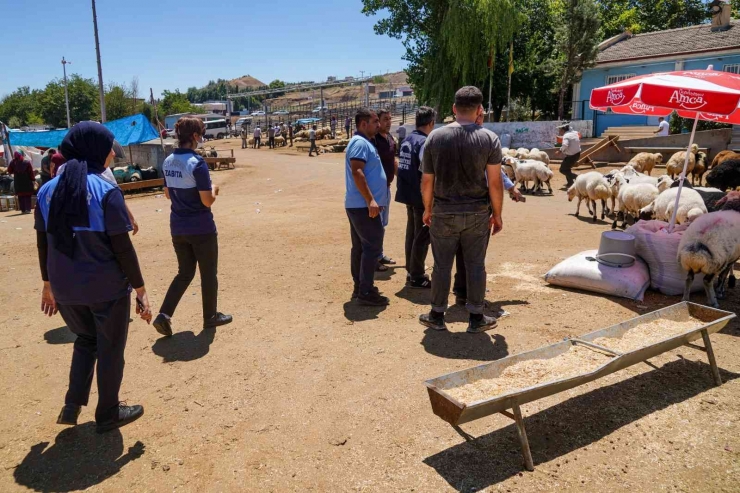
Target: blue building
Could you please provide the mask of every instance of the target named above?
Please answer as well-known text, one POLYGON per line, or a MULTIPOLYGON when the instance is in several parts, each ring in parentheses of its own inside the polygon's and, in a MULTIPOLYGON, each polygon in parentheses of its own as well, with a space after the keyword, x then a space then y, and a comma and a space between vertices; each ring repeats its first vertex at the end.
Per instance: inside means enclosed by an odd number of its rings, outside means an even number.
POLYGON ((650 125, 658 127, 657 117, 652 117, 596 112, 588 107, 592 89, 624 80, 636 76, 669 71, 706 69, 710 64, 715 69, 740 74, 740 21, 733 19, 724 31, 713 31, 710 23, 683 28, 633 35, 629 31, 600 43, 596 66, 585 71, 581 82, 573 86, 573 119, 594 120, 594 135, 599 136, 609 127, 650 125))

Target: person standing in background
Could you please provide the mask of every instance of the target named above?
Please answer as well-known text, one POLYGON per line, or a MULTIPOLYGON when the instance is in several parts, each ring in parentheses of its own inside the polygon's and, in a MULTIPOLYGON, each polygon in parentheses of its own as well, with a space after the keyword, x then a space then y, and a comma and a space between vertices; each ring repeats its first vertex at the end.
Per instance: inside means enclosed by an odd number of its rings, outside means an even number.
POLYGON ((421 193, 421 162, 420 153, 428 135, 434 128, 436 115, 434 109, 423 106, 416 111, 416 129, 401 142, 399 154, 397 189, 395 201, 406 205, 407 213, 407 221, 405 241, 405 255, 407 275, 406 286, 411 288, 422 289, 431 289, 431 280, 425 275, 425 260, 428 252, 430 241, 429 228, 423 224, 424 206, 421 193))
POLYGON ((64 157, 60 152, 56 152, 50 159, 51 163, 50 169, 52 178, 56 177, 58 171, 63 164, 66 163, 66 159, 64 157))
POLYGON ((262 133, 261 129, 259 125, 258 124, 255 128, 253 135, 254 140, 253 145, 253 149, 259 149, 261 145, 261 137, 262 133))
POLYGON ((52 156, 57 152, 53 149, 49 149, 46 154, 42 159, 41 164, 40 175, 42 183, 42 186, 52 179, 51 166, 52 165, 51 160, 52 156))
POLYGON ((345 120, 345 126, 346 138, 349 139, 350 139, 351 119, 351 118, 352 117, 348 116, 347 117, 345 120))
MULTIPOLYGON (((396 144, 390 133, 391 123, 391 116, 388 110, 383 109, 377 113, 379 120, 379 130, 373 141, 381 160, 387 178, 388 194, 389 198, 391 194, 391 185, 397 173, 398 163, 396 159, 396 144)), ((387 265, 394 265, 397 263, 382 252, 378 259, 377 270, 382 272, 388 270, 387 265)), ((388 227, 390 207, 385 207, 381 213, 381 218, 384 228, 388 227)))
POLYGON ((575 166, 580 158, 581 151, 580 140, 578 133, 571 130, 569 124, 563 124, 559 129, 559 133, 562 137, 562 142, 561 147, 555 151, 565 156, 558 171, 565 176, 567 181, 566 188, 570 187, 575 181, 578 175, 572 171, 572 167, 575 166))
POLYGON ((330 122, 331 136, 332 140, 336 138, 336 133, 337 121, 336 116, 332 116, 330 122))
POLYGON ((316 129, 317 129, 316 125, 313 125, 311 129, 309 131, 309 143, 310 141, 309 157, 313 157, 312 154, 315 150, 317 157, 319 154, 318 149, 316 145, 316 129))
POLYGON ((360 304, 372 306, 384 306, 389 304, 389 299, 381 295, 374 285, 374 274, 378 256, 382 253, 384 234, 384 230, 380 216, 381 210, 388 206, 387 181, 379 155, 371 140, 378 131, 379 121, 376 113, 365 108, 358 110, 355 119, 357 131, 347 146, 345 162, 345 183, 346 187, 345 208, 349 220, 352 246, 351 251, 351 272, 354 283, 352 299, 357 299, 360 304))
POLYGON ((669 123, 665 121, 664 117, 660 117, 658 118, 659 124, 659 128, 653 133, 659 136, 669 136, 670 132, 669 123))
POLYGON ((293 142, 294 134, 293 136, 294 131, 293 129, 293 125, 289 121, 287 128, 287 135, 290 142, 290 147, 293 147, 293 142))
POLYGON ((13 159, 6 170, 9 175, 13 175, 14 181, 14 192, 16 197, 18 208, 22 214, 30 214, 32 210, 32 197, 35 187, 35 175, 31 161, 26 158, 23 151, 15 151, 13 155, 13 159))
POLYGON ((232 322, 232 316, 217 312, 218 284, 217 274, 218 260, 218 242, 217 231, 211 208, 219 193, 218 186, 212 185, 208 167, 202 157, 195 153, 205 131, 203 121, 194 117, 184 117, 178 121, 175 128, 180 147, 165 159, 163 166, 165 177, 165 195, 171 202, 170 226, 173 244, 178 262, 178 272, 168 290, 159 312, 153 324, 156 330, 164 336, 172 336, 171 319, 181 299, 195 276, 196 265, 200 270, 203 314, 203 329, 212 329, 232 322))
POLYGON ((246 149, 247 147, 247 137, 248 135, 246 123, 241 124, 240 135, 242 142, 242 149, 246 149))
POLYGON ((143 407, 139 405, 128 406, 119 401, 119 393, 124 371, 124 354, 129 326, 131 287, 136 291, 136 313, 148 323, 152 320, 147 293, 136 253, 128 234, 132 229, 121 190, 100 176, 110 165, 115 157, 113 134, 104 126, 94 122, 82 122, 71 128, 60 145, 60 151, 68 160, 64 172, 41 188, 35 218, 40 269, 43 282, 41 310, 50 317, 59 312, 70 330, 76 335, 65 403, 56 421, 60 425, 76 425, 82 407, 87 405, 97 361, 98 405, 95 413, 96 431, 102 434, 130 423, 144 415, 143 407))
POLYGON ((490 235, 499 233, 502 229, 503 188, 501 174, 502 151, 498 136, 476 124, 483 112, 483 95, 477 87, 467 86, 456 91, 453 109, 457 121, 433 131, 425 141, 422 160, 422 195, 425 207, 423 222, 429 226, 434 262, 431 311, 418 317, 421 324, 435 330, 447 330, 445 319, 451 283, 451 271, 458 247, 463 249, 467 273, 467 308, 470 314, 467 332, 476 333, 496 327, 496 319, 484 314, 486 279, 485 259, 490 235))
POLYGON ((275 131, 276 127, 271 124, 268 127, 268 148, 270 149, 274 149, 275 147, 275 131))

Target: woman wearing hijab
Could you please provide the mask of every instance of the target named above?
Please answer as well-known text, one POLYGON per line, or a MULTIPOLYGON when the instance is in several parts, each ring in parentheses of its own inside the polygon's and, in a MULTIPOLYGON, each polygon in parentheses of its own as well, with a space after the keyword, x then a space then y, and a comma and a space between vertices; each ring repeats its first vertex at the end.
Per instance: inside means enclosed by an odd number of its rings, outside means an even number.
POLYGON ((13 159, 7 169, 7 173, 13 175, 14 181, 14 188, 20 210, 23 214, 27 214, 31 213, 32 207, 32 202, 31 198, 34 191, 35 176, 31 162, 27 159, 22 151, 15 151, 13 159))
POLYGON ((57 424, 76 425, 81 406, 87 405, 94 371, 97 362, 98 405, 95 414, 97 433, 103 433, 130 423, 144 414, 141 405, 127 406, 119 401, 119 391, 124 371, 124 355, 129 323, 131 287, 136 291, 137 313, 149 324, 151 317, 148 298, 135 251, 128 234, 132 227, 121 190, 100 177, 114 158, 112 133, 102 125, 92 122, 81 122, 69 130, 59 150, 67 160, 64 172, 39 190, 36 224, 40 268, 43 282, 41 311, 50 316, 59 311, 70 330, 78 336, 74 344, 68 391, 57 424))
POLYGON ((218 283, 217 279, 218 251, 217 231, 211 208, 219 192, 218 186, 211 184, 209 169, 202 157, 195 153, 205 131, 204 121, 193 117, 183 117, 176 123, 175 128, 180 147, 164 160, 163 167, 165 178, 165 195, 171 202, 170 224, 173 244, 178 262, 178 271, 169 288, 159 313, 153 324, 159 333, 166 336, 172 336, 171 319, 177 306, 194 277, 197 264, 200 270, 204 329, 210 329, 230 323, 233 318, 217 311, 217 299, 218 283))
POLYGON ((51 164, 50 169, 52 178, 56 177, 58 170, 67 162, 63 155, 57 152, 51 156, 51 164))

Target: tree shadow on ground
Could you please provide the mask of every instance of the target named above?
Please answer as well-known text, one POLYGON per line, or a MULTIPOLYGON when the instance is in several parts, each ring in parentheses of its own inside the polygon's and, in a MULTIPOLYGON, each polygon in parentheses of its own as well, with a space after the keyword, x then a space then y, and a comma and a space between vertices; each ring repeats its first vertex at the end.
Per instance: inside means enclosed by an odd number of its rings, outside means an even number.
POLYGON ((58 328, 47 331, 43 336, 45 341, 49 344, 55 345, 60 344, 67 344, 74 343, 77 337, 67 326, 63 326, 58 328))
POLYGON ((345 318, 350 321, 357 322, 377 319, 379 314, 385 310, 388 306, 368 306, 360 305, 355 299, 347 302, 343 305, 345 318))
POLYGON ((95 423, 89 422, 76 427, 67 428, 57 435, 54 444, 50 446, 49 442, 41 442, 32 446, 28 454, 14 470, 13 475, 16 483, 38 492, 65 492, 83 490, 102 483, 120 471, 126 464, 141 457, 145 450, 144 444, 138 441, 123 454, 124 442, 120 431, 116 430, 100 435, 95 432, 95 423))
POLYGON ((163 363, 178 361, 186 362, 195 360, 203 357, 208 354, 211 345, 215 338, 216 328, 208 328, 203 330, 196 336, 192 331, 180 332, 176 333, 169 337, 163 337, 157 340, 152 347, 152 351, 157 355, 163 358, 163 363))
POLYGON ((500 359, 508 355, 508 346, 504 336, 499 334, 479 333, 471 334, 464 332, 437 331, 428 327, 424 332, 424 336, 421 343, 427 353, 443 358, 485 361, 492 361, 500 359))
MULTIPOLYGON (((535 465, 545 463, 600 440, 622 427, 658 411, 696 396, 713 388, 710 366, 706 363, 679 359, 660 368, 575 397, 525 418, 525 424, 535 465)), ((450 448, 427 458, 423 462, 437 471, 451 487, 461 492, 476 492, 497 484, 523 471, 521 451, 514 422, 508 426, 450 448)), ((719 370, 724 382, 739 378, 740 374, 719 370)))

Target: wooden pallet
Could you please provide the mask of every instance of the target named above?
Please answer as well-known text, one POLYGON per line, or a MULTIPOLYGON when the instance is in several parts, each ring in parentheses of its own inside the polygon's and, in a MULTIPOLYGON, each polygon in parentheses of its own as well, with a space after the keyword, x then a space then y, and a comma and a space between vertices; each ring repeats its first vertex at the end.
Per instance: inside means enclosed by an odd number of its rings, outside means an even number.
POLYGON ((164 179, 160 178, 159 179, 147 180, 135 181, 127 183, 123 183, 119 184, 119 188, 124 192, 129 191, 139 190, 149 188, 165 187, 164 179))
POLYGON ((579 166, 583 164, 587 164, 591 165, 593 169, 596 169, 595 163, 592 158, 597 153, 611 146, 615 147, 619 153, 620 149, 617 143, 620 138, 619 134, 618 135, 610 136, 604 138, 587 150, 581 153, 581 156, 575 166, 579 166))

